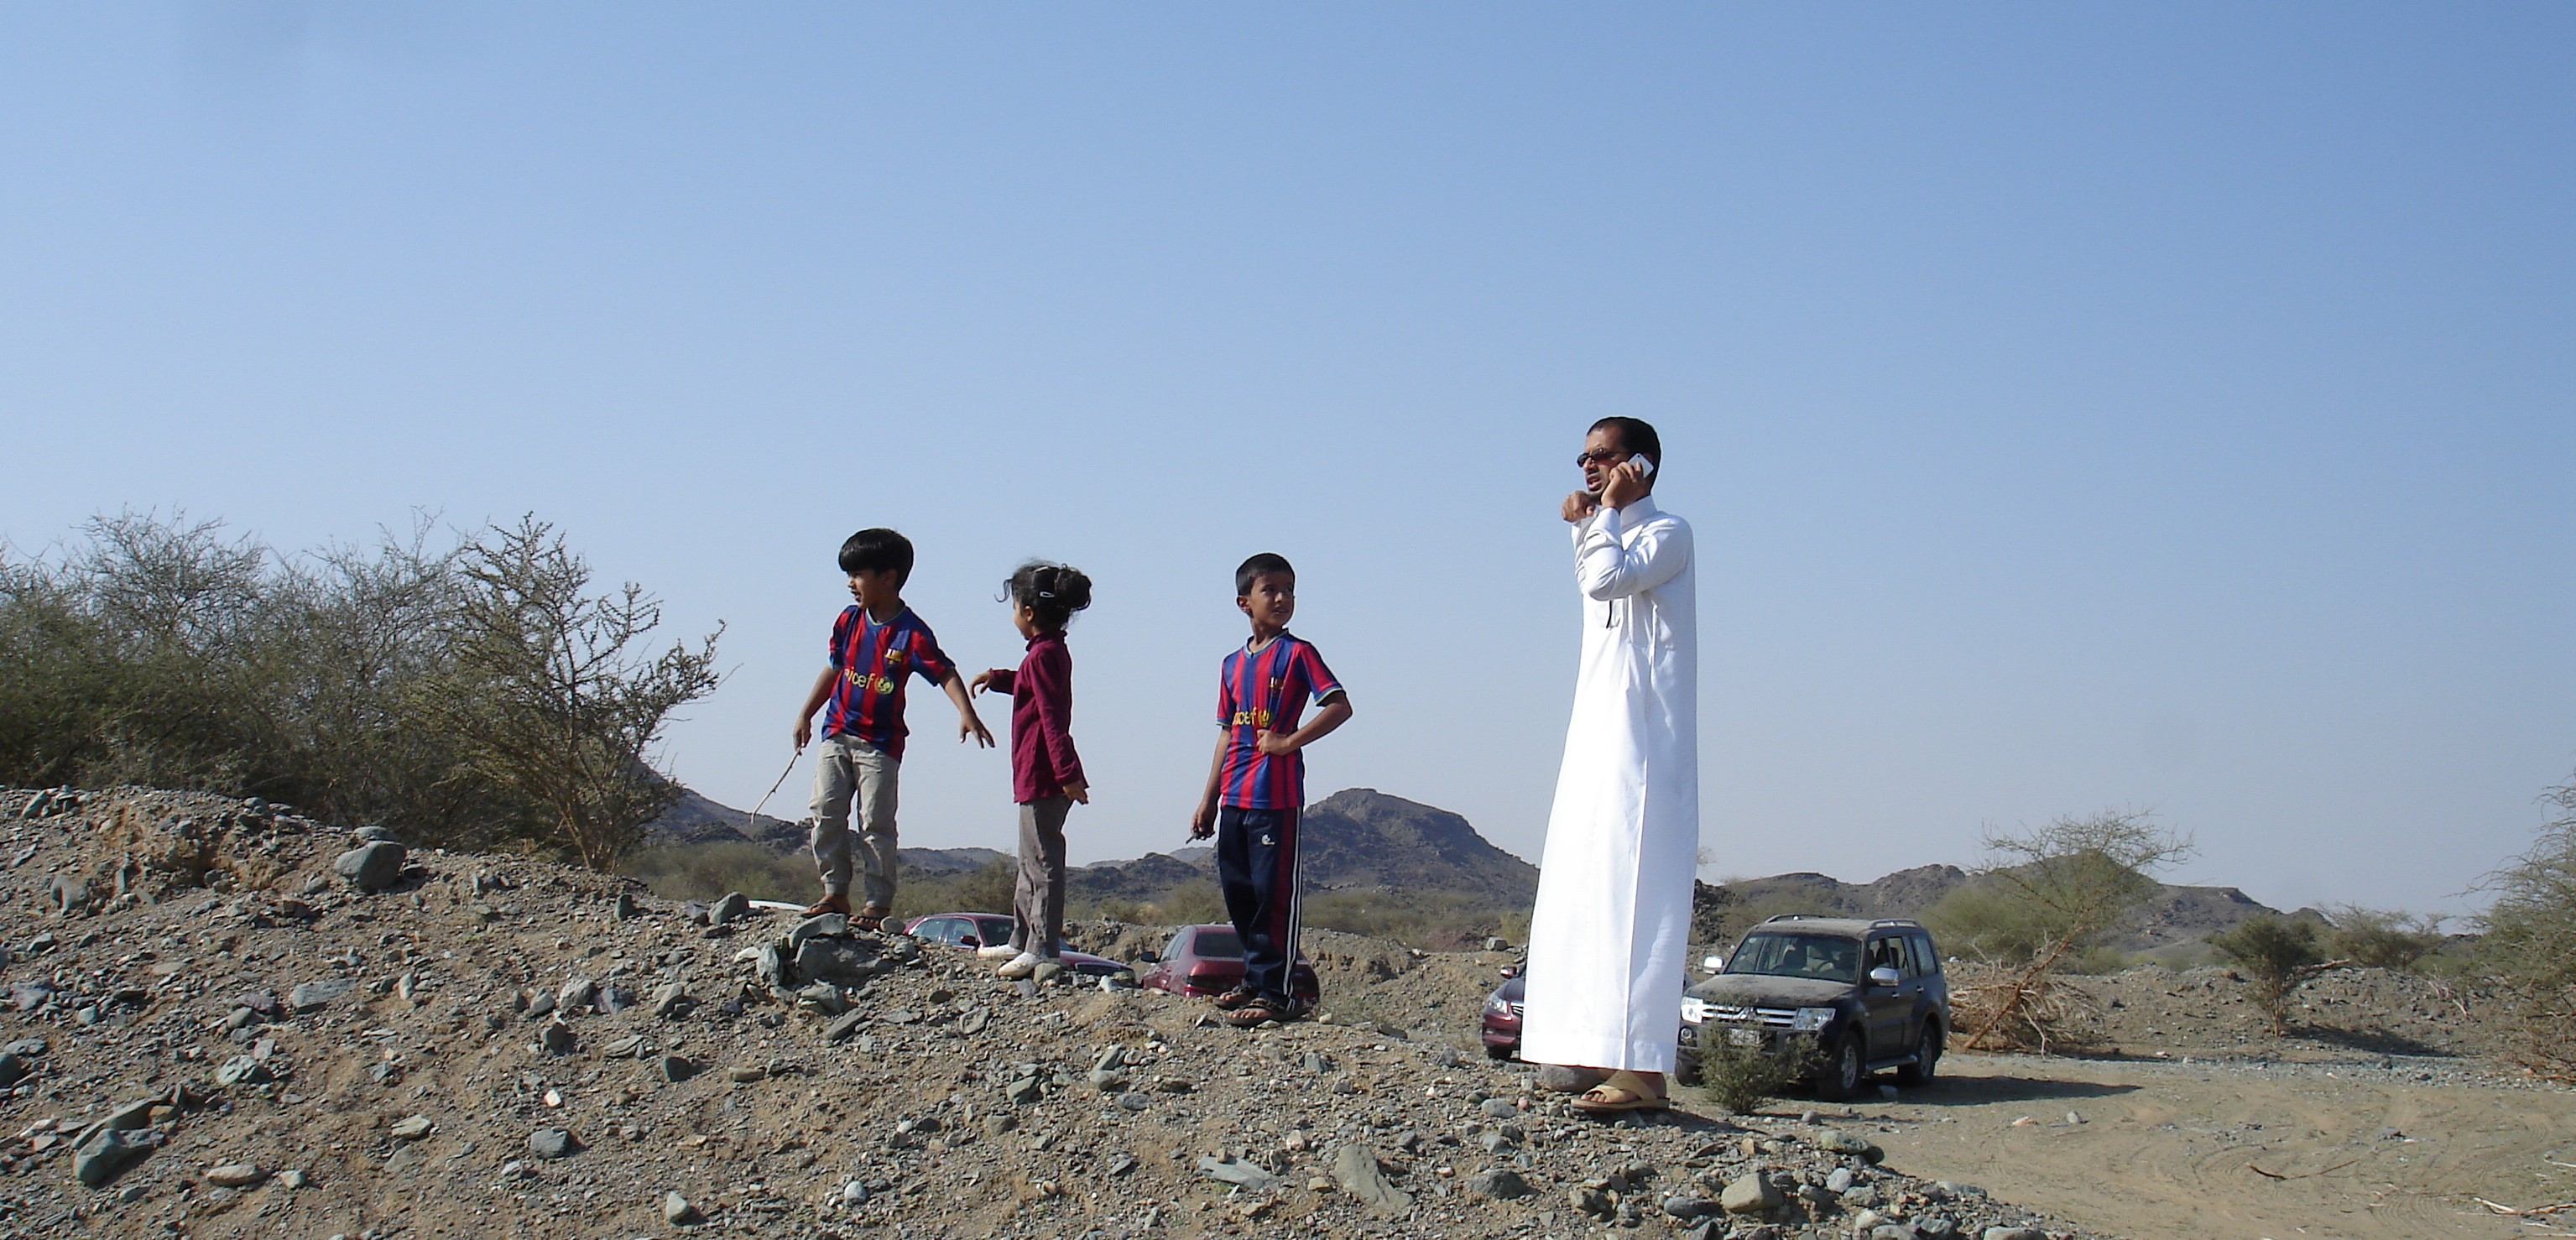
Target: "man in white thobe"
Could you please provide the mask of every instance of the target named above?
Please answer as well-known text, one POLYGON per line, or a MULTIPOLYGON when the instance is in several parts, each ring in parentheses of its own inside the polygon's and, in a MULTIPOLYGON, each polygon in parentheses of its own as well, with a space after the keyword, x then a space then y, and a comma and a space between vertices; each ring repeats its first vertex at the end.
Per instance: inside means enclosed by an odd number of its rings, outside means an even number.
POLYGON ((1675 1053, 1698 841, 1695 612, 1692 533, 1686 522, 1657 508, 1650 495, 1661 452, 1653 427, 1632 418, 1605 418, 1591 429, 1580 459, 1588 489, 1567 497, 1561 513, 1572 525, 1584 625, 1581 660, 1565 751, 1550 818, 1530 936, 1521 1055, 1534 1062, 1609 1070, 1609 1078, 1576 1103, 1587 1111, 1661 1107, 1675 1053))

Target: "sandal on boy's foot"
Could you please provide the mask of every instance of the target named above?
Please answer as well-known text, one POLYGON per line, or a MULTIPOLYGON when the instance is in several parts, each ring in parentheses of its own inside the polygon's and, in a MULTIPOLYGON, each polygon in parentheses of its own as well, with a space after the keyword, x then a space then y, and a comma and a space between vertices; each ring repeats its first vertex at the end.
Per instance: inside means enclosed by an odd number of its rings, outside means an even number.
POLYGON ((1212 997, 1211 1004, 1221 1011, 1233 1011, 1258 998, 1260 993, 1254 988, 1242 984, 1212 997))
POLYGON ((1253 1028, 1266 1023, 1295 1020, 1296 1014, 1288 1002, 1271 998, 1256 998, 1233 1011, 1226 1019, 1227 1023, 1237 1028, 1253 1028))
POLYGON ((1573 1101, 1572 1106, 1579 1112, 1589 1115, 1610 1115, 1640 1111, 1664 1110, 1669 1106, 1667 1098, 1633 1072, 1620 1069, 1573 1101))
POLYGON ((851 910, 847 895, 838 893, 829 893, 802 912, 807 917, 836 913, 846 915, 850 914, 851 910))
POLYGON ((876 906, 867 906, 851 917, 850 924, 853 929, 865 931, 882 931, 891 910, 876 906))

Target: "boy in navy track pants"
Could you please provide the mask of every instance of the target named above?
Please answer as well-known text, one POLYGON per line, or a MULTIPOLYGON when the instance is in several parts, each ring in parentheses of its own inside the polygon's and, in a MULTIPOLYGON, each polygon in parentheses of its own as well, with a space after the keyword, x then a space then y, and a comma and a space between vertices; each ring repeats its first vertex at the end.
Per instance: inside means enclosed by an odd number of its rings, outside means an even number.
POLYGON ((1303 799, 1303 747, 1340 727, 1352 714, 1348 696, 1312 645, 1286 632, 1295 601, 1295 571, 1283 557, 1264 552, 1245 561, 1236 571, 1237 604, 1251 622, 1252 638, 1223 661, 1217 719, 1221 730, 1203 797, 1192 818, 1192 838, 1215 836, 1220 887, 1246 957, 1242 984, 1213 1000, 1235 1026, 1246 1028, 1302 1015, 1289 981, 1297 959, 1299 882, 1297 836, 1303 799), (1298 722, 1310 698, 1319 707, 1311 721, 1298 722))

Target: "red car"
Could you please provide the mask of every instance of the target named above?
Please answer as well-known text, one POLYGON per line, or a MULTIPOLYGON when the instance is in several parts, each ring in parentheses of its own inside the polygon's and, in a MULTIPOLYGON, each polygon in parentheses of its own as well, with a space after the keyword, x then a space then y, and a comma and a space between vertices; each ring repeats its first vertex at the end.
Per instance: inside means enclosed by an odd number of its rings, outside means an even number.
POLYGON ((1488 1056, 1495 1059, 1512 1059, 1518 1054, 1524 1009, 1525 975, 1521 965, 1503 967, 1504 981, 1490 994, 1481 1011, 1480 1036, 1488 1056))
MULTIPOLYGON (((922 915, 904 924, 904 932, 931 944, 970 949, 989 943, 1008 943, 1014 928, 1014 917, 999 914, 954 912, 922 915)), ((1098 977, 1132 972, 1127 965, 1097 955, 1066 949, 1060 952, 1059 958, 1066 968, 1079 976, 1098 977)))
MULTIPOLYGON (((1140 959, 1149 969, 1139 978, 1138 985, 1185 996, 1212 996, 1231 989, 1243 979, 1244 967, 1242 943, 1231 924, 1203 924, 1182 927, 1174 933, 1161 954, 1145 952, 1140 959)), ((1320 995, 1319 979, 1312 965, 1301 953, 1291 972, 1292 999, 1311 1005, 1320 995)))

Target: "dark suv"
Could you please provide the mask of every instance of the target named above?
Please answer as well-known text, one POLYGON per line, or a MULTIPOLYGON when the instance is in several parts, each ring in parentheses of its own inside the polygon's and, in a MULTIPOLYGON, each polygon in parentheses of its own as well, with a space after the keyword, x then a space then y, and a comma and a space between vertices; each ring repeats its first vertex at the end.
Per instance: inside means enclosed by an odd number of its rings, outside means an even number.
POLYGON ((1835 1102, 1855 1095, 1872 1072, 1893 1068, 1904 1085, 1919 1085, 1932 1080, 1950 1025, 1948 988, 1930 934, 1915 920, 1858 920, 1788 915, 1772 918, 1749 931, 1730 958, 1710 963, 1719 972, 1685 991, 1678 1076, 1687 1084, 1697 1081, 1698 1047, 1717 1041, 1779 1053, 1814 1052, 1812 1073, 1819 1096, 1835 1102))

